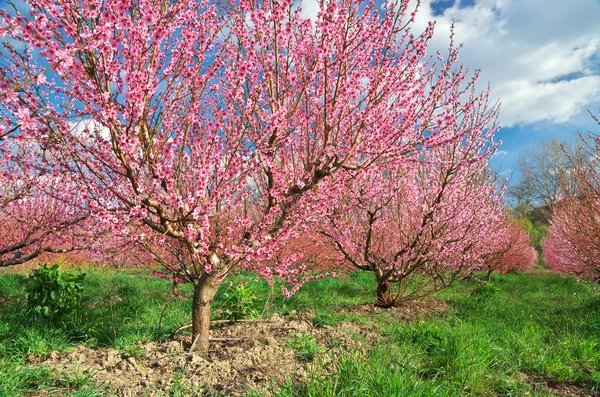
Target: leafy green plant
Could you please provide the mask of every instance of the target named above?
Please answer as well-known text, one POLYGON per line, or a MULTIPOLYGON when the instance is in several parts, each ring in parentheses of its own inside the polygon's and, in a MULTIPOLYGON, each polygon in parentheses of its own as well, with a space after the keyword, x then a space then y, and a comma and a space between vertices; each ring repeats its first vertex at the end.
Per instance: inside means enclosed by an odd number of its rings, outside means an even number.
POLYGON ((488 282, 484 282, 476 286, 470 294, 477 299, 484 299, 496 294, 501 291, 498 287, 488 282))
POLYGON ((243 283, 230 287, 224 294, 225 301, 223 305, 223 312, 226 318, 234 320, 246 319, 258 317, 260 316, 260 311, 258 305, 258 298, 256 290, 252 289, 243 283))
POLYGON ((140 345, 128 345, 121 349, 121 353, 123 357, 128 358, 132 358, 137 359, 146 356, 144 351, 140 345))
POLYGON ((85 273, 72 274, 60 272, 57 264, 50 267, 45 263, 41 268, 35 270, 27 277, 25 285, 27 304, 31 311, 48 319, 53 320, 61 319, 66 315, 70 314, 75 311, 83 289, 82 282, 85 277, 85 273))
POLYGON ((307 361, 312 361, 316 355, 323 351, 323 347, 319 345, 311 334, 299 334, 292 332, 289 339, 286 341, 286 345, 296 351, 297 354, 303 359, 307 361))

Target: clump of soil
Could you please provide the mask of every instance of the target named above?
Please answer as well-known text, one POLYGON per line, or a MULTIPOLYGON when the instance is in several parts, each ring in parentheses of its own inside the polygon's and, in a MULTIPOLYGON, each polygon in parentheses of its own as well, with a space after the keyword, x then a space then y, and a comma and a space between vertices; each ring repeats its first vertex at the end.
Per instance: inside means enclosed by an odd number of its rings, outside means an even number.
POLYGON ((370 314, 377 312, 383 312, 388 313, 399 319, 401 319, 409 323, 413 322, 420 317, 433 314, 438 314, 447 312, 450 308, 448 304, 444 301, 435 299, 428 299, 430 300, 413 301, 393 307, 387 308, 379 307, 371 303, 367 303, 358 305, 348 305, 342 306, 342 311, 370 314))
POLYGON ((2 308, 6 305, 15 302, 15 299, 0 296, 0 312, 2 312, 2 308))
POLYGON ((519 373, 519 376, 522 381, 532 384, 535 391, 549 391, 554 395, 558 397, 600 397, 600 391, 594 389, 592 385, 575 383, 571 382, 563 383, 550 378, 538 377, 524 373, 519 373))
POLYGON ((186 391, 198 390, 198 395, 203 395, 202 389, 220 391, 227 395, 238 396, 247 394, 248 387, 255 389, 267 396, 270 383, 280 383, 291 377, 296 381, 301 381, 307 377, 307 369, 312 365, 327 373, 334 359, 344 350, 350 350, 375 337, 369 330, 354 324, 342 324, 335 327, 313 325, 314 312, 299 314, 292 313, 288 318, 276 314, 267 321, 256 323, 243 323, 211 330, 210 336, 213 340, 208 354, 190 353, 191 336, 183 336, 173 341, 138 344, 137 349, 128 349, 126 353, 115 349, 99 350, 89 349, 82 346, 69 353, 53 352, 43 364, 62 371, 92 374, 99 384, 103 384, 120 396, 162 395, 176 387, 184 387, 186 391), (308 335, 321 351, 329 354, 319 354, 319 363, 307 363, 290 346, 290 338, 308 335), (362 338, 353 338, 357 333, 362 334, 362 338))

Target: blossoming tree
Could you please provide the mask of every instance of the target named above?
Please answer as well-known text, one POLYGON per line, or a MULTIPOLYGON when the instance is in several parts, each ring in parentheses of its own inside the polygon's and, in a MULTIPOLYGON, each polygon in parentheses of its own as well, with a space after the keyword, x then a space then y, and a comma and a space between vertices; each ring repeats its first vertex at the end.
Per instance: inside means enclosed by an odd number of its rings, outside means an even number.
POLYGON ((458 277, 480 269, 485 263, 490 246, 505 232, 503 227, 497 227, 503 217, 502 201, 486 168, 487 164, 496 147, 493 141, 495 108, 488 108, 487 96, 482 95, 476 99, 477 106, 466 111, 446 128, 460 132, 462 136, 460 141, 434 148, 424 149, 412 163, 399 167, 394 164, 387 164, 355 179, 355 183, 338 206, 333 207, 321 231, 339 251, 340 259, 361 270, 373 272, 377 282, 377 305, 389 307, 408 300, 421 298, 449 285, 458 277), (490 111, 482 113, 482 108, 490 111))
MULTIPOLYGON (((580 149, 574 154, 570 156, 571 168, 572 189, 554 204, 548 236, 544 243, 543 250, 545 258, 549 266, 555 270, 600 281, 600 141, 600 136, 591 133, 588 140, 582 136, 580 149)), ((592 114, 593 119, 600 125, 600 120, 592 114)))
POLYGON ((515 219, 502 219, 498 223, 499 232, 495 240, 491 241, 487 249, 488 253, 485 259, 485 264, 482 270, 486 270, 485 280, 489 279, 491 273, 496 272, 503 274, 511 272, 524 270, 533 266, 537 260, 537 252, 531 243, 531 238, 529 234, 525 229, 522 223, 515 219))
POLYGON ((592 213, 583 202, 576 198, 569 198, 568 201, 562 201, 554 210, 548 237, 544 244, 543 250, 546 261, 551 268, 557 271, 593 279, 598 279, 600 272, 600 262, 598 255, 600 244, 599 234, 600 230, 598 216, 598 212, 592 213))
POLYGON ((4 137, 0 136, 0 231, 0 268, 21 264, 36 258, 43 254, 51 254, 64 253, 83 248, 91 241, 84 225, 90 225, 89 214, 76 205, 71 204, 78 196, 73 184, 69 179, 62 175, 53 174, 44 168, 44 157, 40 155, 37 145, 21 141, 7 134, 4 137))
MULTIPOLYGON (((183 248, 181 260, 171 266, 171 270, 195 285, 192 313, 192 334, 197 349, 207 350, 211 302, 223 278, 235 267, 245 266, 267 278, 282 277, 293 288, 308 279, 298 268, 295 254, 283 258, 278 248, 316 222, 353 180, 385 161, 394 160, 399 167, 415 148, 452 145, 465 135, 451 128, 462 113, 477 114, 480 110, 474 97, 463 99, 457 87, 467 81, 467 72, 455 66, 458 50, 452 45, 447 56, 426 57, 426 44, 433 34, 433 25, 413 36, 409 28, 412 18, 408 2, 391 3, 382 10, 371 3, 322 0, 315 20, 303 18, 301 10, 290 0, 276 1, 240 0, 233 9, 220 8, 214 1, 161 2, 146 0, 30 0, 30 15, 0 10, 0 36, 5 38, 0 57, 0 130, 36 141, 49 155, 47 167, 70 177, 83 195, 81 203, 96 219, 122 233, 134 223, 138 226, 131 238, 150 247, 166 244, 183 248)), ((152 253, 160 260, 162 248, 152 253)))

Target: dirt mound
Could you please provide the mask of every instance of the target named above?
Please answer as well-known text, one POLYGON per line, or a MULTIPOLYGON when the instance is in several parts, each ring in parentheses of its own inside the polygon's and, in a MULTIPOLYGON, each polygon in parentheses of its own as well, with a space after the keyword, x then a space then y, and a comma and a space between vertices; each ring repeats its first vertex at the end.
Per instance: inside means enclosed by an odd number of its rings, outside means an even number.
POLYGON ((344 305, 341 310, 347 312, 365 313, 370 314, 376 312, 383 312, 391 314, 398 318, 410 323, 423 316, 439 313, 443 313, 451 309, 445 301, 433 299, 407 302, 407 303, 399 306, 387 308, 378 307, 371 303, 367 303, 358 305, 344 305))
POLYGON ((235 396, 246 395, 248 388, 256 389, 268 396, 267 389, 272 382, 279 383, 290 377, 297 381, 305 379, 307 367, 310 371, 312 363, 300 352, 303 348, 319 352, 319 370, 327 372, 335 357, 343 351, 357 347, 362 343, 351 337, 357 333, 364 335, 363 340, 374 338, 368 329, 346 324, 318 327, 313 326, 314 312, 300 315, 293 313, 288 317, 274 316, 265 322, 255 323, 243 323, 212 330, 210 335, 213 340, 208 354, 188 353, 192 337, 184 336, 172 341, 141 344, 123 351, 113 349, 95 350, 81 346, 69 353, 53 352, 43 364, 62 371, 92 374, 98 383, 103 384, 119 396, 163 395, 179 387, 188 391, 197 390, 197 396, 203 395, 208 390, 214 390, 235 396))

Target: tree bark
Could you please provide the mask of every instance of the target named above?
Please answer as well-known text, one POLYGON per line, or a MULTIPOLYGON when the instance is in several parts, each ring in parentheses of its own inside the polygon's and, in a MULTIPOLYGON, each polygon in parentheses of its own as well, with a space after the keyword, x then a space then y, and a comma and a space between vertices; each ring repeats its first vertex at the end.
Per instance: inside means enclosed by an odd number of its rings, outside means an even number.
POLYGON ((207 352, 209 347, 209 334, 211 307, 212 301, 219 287, 219 282, 212 276, 205 273, 195 286, 192 305, 192 336, 193 350, 199 352, 207 352))
POLYGON ((493 271, 493 269, 488 269, 488 270, 484 278, 484 281, 487 282, 488 282, 490 278, 493 271))
POLYGON ((389 298, 390 283, 382 280, 378 280, 377 289, 377 299, 376 306, 386 307, 386 308, 391 306, 390 297, 389 298))

